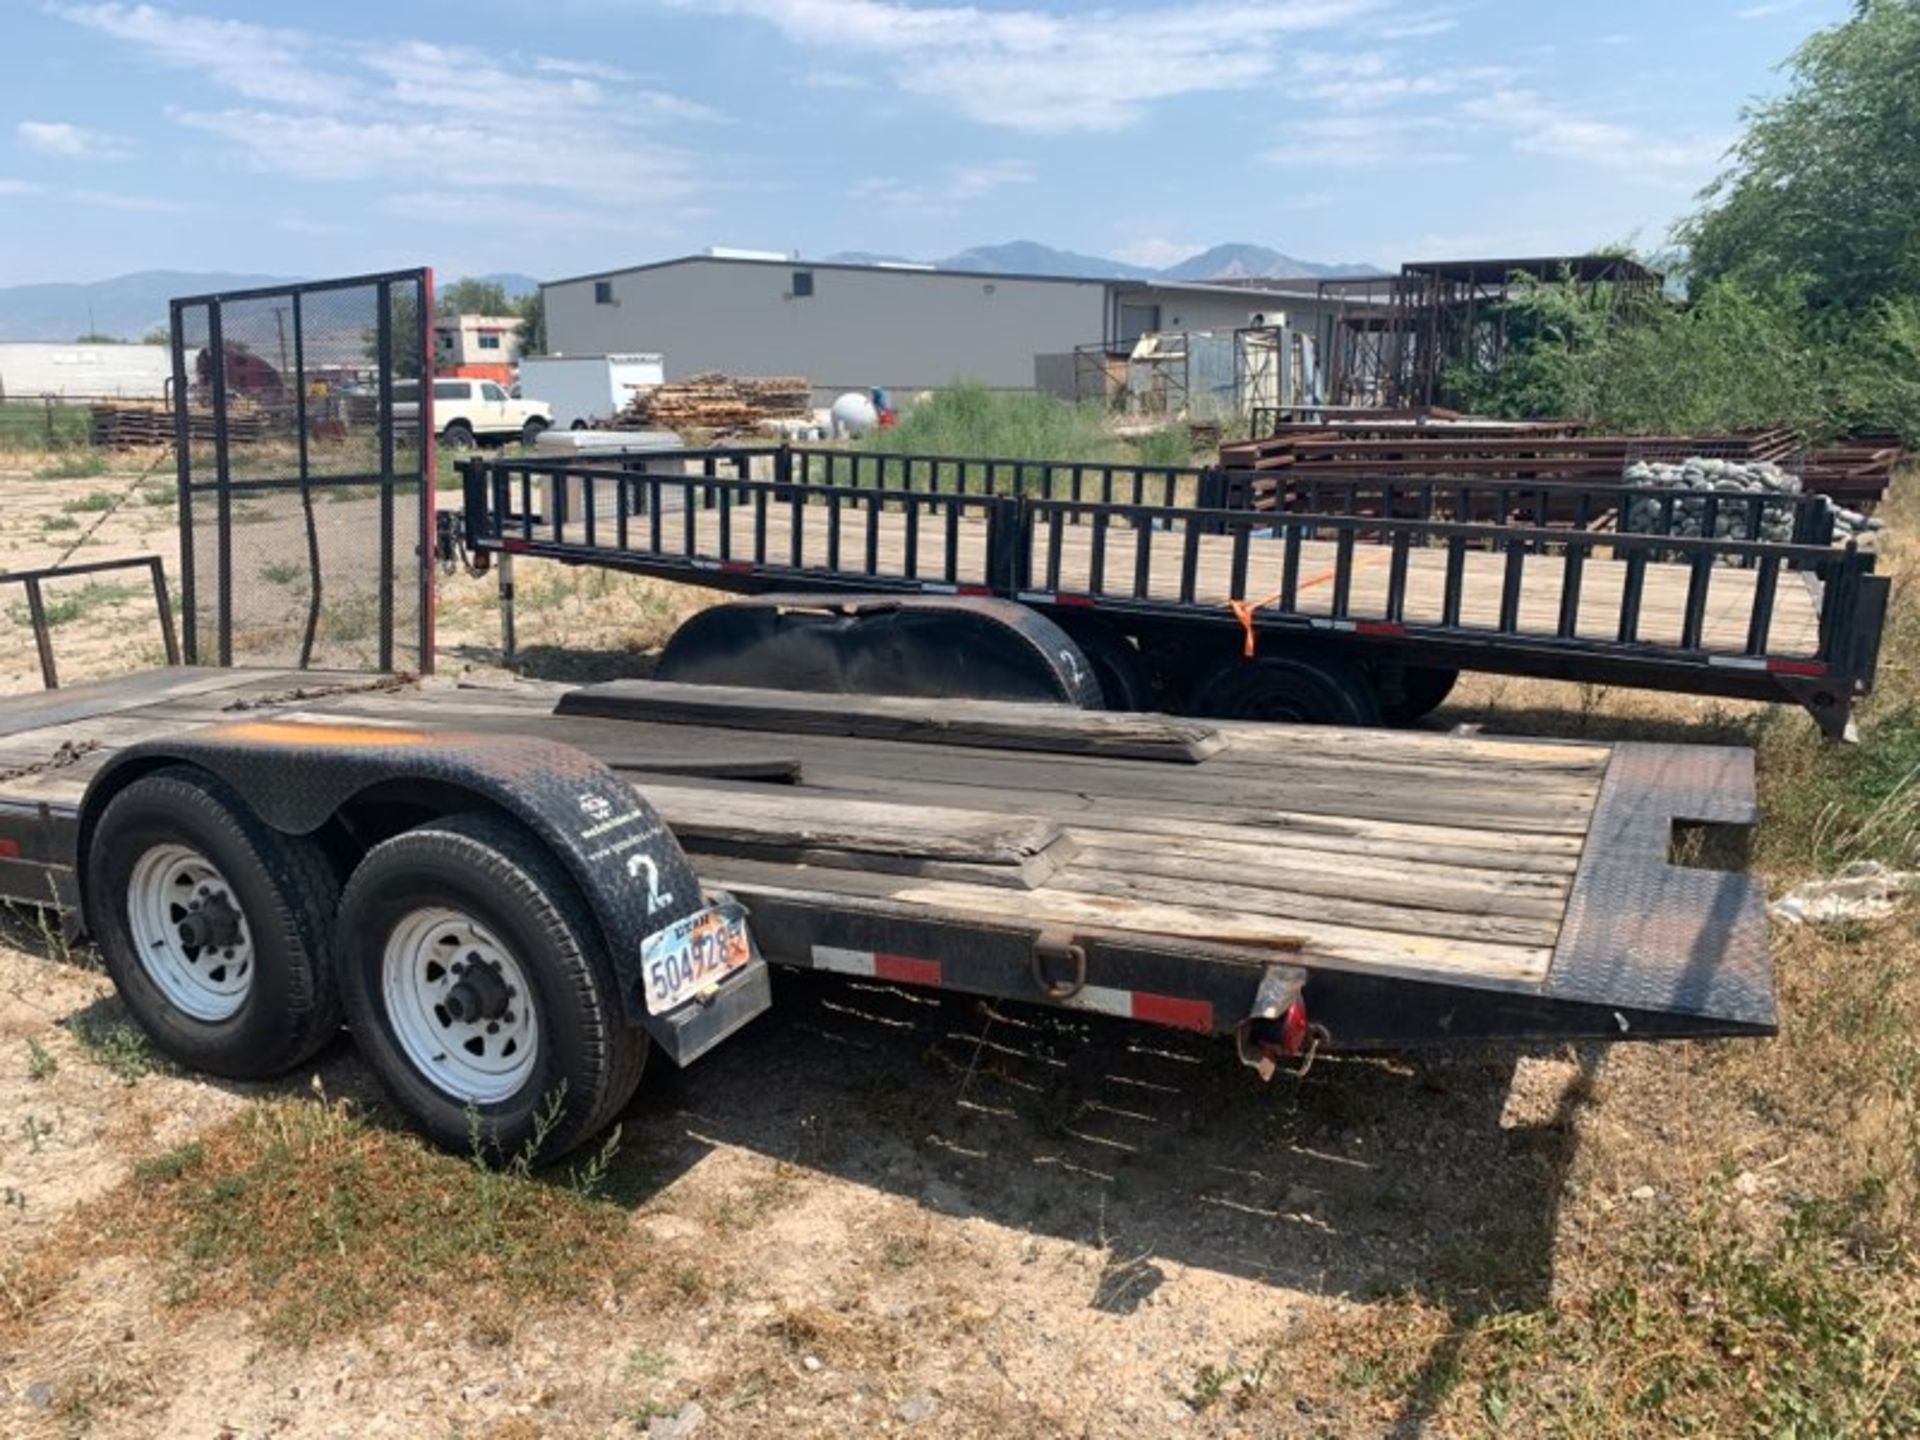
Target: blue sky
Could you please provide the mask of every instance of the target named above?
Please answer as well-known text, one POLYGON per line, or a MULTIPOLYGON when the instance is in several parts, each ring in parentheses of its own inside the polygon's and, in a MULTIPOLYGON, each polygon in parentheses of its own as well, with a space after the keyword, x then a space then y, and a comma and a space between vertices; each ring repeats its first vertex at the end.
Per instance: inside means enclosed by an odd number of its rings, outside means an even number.
POLYGON ((1084 4, 1074 0, 545 0, 110 3, 0 0, 8 83, 0 92, 0 283, 94 279, 148 267, 324 275, 429 262, 446 275, 511 269, 547 278, 726 244, 823 254, 848 248, 933 257, 972 244, 1021 238, 1158 265, 1223 240, 1256 241, 1308 259, 1370 261, 1550 253, 1624 241, 1656 246, 1718 167, 1745 102, 1778 88, 1777 64, 1810 32, 1845 15, 1846 0, 1291 0, 1084 4))

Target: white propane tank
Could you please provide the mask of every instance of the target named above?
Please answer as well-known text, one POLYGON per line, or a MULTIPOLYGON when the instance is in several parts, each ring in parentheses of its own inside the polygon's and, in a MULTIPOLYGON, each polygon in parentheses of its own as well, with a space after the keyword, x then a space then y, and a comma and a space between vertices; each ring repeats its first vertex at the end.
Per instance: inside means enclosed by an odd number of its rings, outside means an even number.
POLYGON ((833 403, 829 411, 833 432, 838 436, 861 436, 878 424, 878 413, 872 401, 867 395, 855 391, 840 395, 833 403))

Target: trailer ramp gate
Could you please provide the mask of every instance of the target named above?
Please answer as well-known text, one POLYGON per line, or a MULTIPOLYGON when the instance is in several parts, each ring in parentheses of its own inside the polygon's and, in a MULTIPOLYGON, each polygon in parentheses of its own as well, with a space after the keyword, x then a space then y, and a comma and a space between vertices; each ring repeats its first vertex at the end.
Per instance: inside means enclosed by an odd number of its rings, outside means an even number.
POLYGON ((421 442, 431 418, 431 271, 422 269, 177 299, 171 307, 172 389, 181 528, 183 642, 188 663, 382 671, 431 670, 433 447, 421 442))

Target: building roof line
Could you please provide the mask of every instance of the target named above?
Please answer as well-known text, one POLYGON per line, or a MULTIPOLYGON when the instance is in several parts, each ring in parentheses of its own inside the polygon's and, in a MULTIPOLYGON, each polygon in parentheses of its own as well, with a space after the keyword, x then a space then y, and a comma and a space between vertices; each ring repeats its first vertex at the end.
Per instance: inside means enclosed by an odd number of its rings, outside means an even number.
POLYGON ((1002 280, 1105 287, 1120 290, 1171 290, 1250 297, 1265 295, 1294 299, 1317 299, 1314 290, 1304 288, 1266 289, 1253 285, 1224 285, 1144 277, 1063 276, 1029 272, 983 271, 930 267, 901 267, 847 262, 696 254, 570 276, 540 283, 542 291, 558 286, 613 278, 694 263, 853 272, 910 278, 932 276, 990 281, 1002 280))

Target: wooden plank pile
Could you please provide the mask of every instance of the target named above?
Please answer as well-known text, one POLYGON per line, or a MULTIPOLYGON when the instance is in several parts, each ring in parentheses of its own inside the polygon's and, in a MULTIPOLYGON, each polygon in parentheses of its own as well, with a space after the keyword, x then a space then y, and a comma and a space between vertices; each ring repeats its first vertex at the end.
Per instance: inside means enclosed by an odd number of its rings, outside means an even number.
POLYGON ((614 422, 615 429, 725 430, 751 427, 763 420, 810 417, 812 388, 804 376, 736 377, 717 372, 707 372, 681 380, 639 390, 614 422))
MULTIPOLYGON (((109 402, 93 402, 89 407, 89 441, 96 448, 117 449, 173 445, 175 437, 174 416, 171 407, 162 401, 117 400, 109 402)), ((266 436, 266 415, 252 407, 235 405, 228 410, 227 423, 229 443, 258 443, 266 436)), ((189 410, 189 429, 191 440, 211 443, 216 438, 213 410, 203 407, 189 410)))

